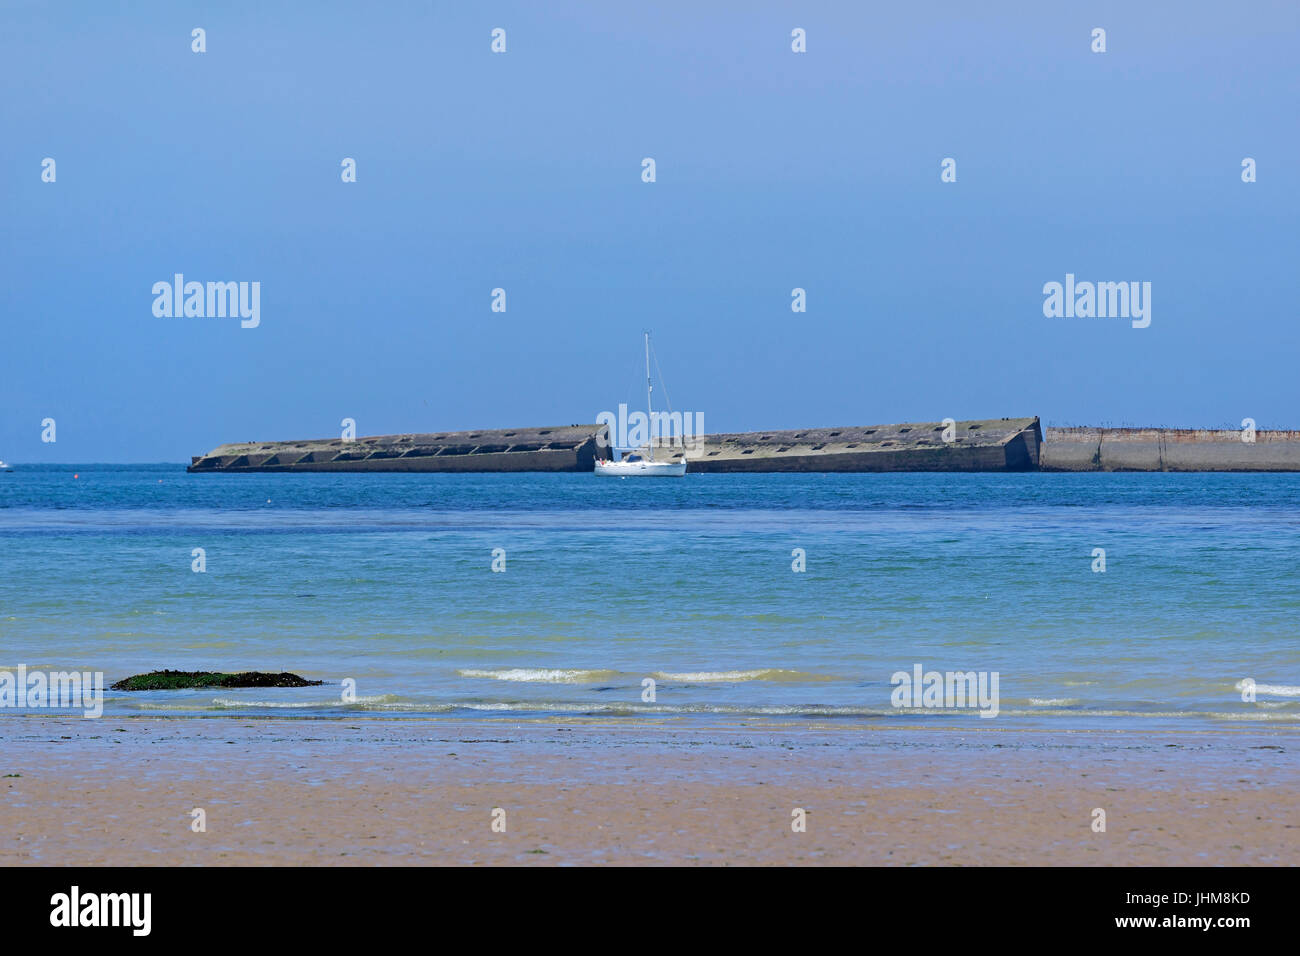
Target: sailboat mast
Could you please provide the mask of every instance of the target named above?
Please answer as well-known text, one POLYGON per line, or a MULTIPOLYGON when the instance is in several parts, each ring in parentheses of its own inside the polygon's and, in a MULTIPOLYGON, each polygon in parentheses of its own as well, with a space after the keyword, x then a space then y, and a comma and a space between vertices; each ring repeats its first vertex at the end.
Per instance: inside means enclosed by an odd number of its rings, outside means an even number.
POLYGON ((648 331, 644 333, 645 343, 645 358, 647 401, 647 427, 649 439, 648 452, 649 460, 653 460, 654 443, 653 426, 652 428, 653 419, 651 401, 652 386, 650 376, 649 337, 648 331))

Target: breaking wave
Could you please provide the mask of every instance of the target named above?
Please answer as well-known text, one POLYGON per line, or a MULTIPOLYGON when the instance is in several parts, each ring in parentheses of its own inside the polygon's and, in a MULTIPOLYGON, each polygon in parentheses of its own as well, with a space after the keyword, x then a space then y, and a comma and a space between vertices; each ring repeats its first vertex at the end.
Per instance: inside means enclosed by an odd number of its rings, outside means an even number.
POLYGON ((517 668, 495 670, 469 669, 457 670, 458 674, 463 677, 492 679, 504 681, 531 683, 564 684, 578 684, 593 683, 618 677, 618 672, 606 670, 517 668))
MULTIPOLYGON (((1300 686, 1288 685, 1279 685, 1256 683, 1254 687, 1257 694, 1265 694, 1273 696, 1300 697, 1300 686)), ((1239 691, 1245 689, 1245 681, 1238 681, 1234 687, 1239 691)))
POLYGON ((687 672, 655 672, 651 675, 659 680, 674 681, 689 683, 715 683, 738 682, 759 680, 789 682, 834 680, 832 677, 785 669, 756 669, 750 670, 687 672))

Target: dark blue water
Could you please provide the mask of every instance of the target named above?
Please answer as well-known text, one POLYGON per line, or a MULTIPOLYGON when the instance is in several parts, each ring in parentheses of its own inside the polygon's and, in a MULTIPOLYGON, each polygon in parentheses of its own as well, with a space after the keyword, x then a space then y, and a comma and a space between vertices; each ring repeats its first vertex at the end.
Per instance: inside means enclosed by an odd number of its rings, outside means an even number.
POLYGON ((24 466, 0 477, 0 669, 103 670, 108 681, 155 668, 289 671, 329 682, 319 688, 109 694, 108 713, 447 714, 693 714, 977 721, 977 709, 893 707, 891 677, 898 671, 997 673, 999 723, 1130 726, 1300 719, 1300 475, 689 475, 683 479, 615 480, 573 475, 186 475, 180 466, 24 466), (1242 680, 1256 681, 1256 701, 1242 701, 1242 680), (205 551, 206 572, 192 570, 195 548, 205 551), (792 571, 795 548, 804 550, 806 571, 792 571), (344 702, 344 679, 355 681, 356 702, 344 702), (1105 549, 1105 572, 1094 571, 1096 548, 1105 549))

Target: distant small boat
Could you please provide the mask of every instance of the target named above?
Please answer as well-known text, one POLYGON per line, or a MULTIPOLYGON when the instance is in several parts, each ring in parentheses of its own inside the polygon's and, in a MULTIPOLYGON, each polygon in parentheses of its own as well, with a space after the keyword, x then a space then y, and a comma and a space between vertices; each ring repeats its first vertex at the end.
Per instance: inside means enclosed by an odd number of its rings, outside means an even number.
MULTIPOLYGON (((617 461, 599 459, 595 462, 594 473, 599 476, 620 477, 678 477, 686 474, 687 462, 684 457, 679 461, 655 461, 654 456, 654 441, 652 436, 647 444, 645 456, 634 452, 617 461)), ((652 387, 650 375, 650 353, 649 336, 648 331, 645 335, 645 357, 647 400, 647 421, 655 421, 651 412, 651 399, 652 387)))
POLYGON ((0 460, 0 472, 12 472, 14 469, 2 460, 0 460))

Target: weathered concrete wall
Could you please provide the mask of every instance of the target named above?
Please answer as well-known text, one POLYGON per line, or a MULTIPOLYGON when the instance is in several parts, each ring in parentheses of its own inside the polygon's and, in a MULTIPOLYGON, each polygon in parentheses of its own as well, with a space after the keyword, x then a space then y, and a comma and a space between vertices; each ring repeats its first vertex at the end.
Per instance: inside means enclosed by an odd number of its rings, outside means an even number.
POLYGON ((363 437, 350 441, 339 439, 227 444, 193 460, 189 472, 437 472, 592 471, 600 440, 608 431, 604 425, 575 425, 544 428, 521 428, 363 437))
MULTIPOLYGON (((936 422, 708 435, 700 446, 686 451, 690 472, 1028 471, 1037 468, 1041 434, 1036 417, 958 422, 952 443, 942 441, 943 424, 936 422)), ((610 457, 602 443, 608 432, 603 425, 579 425, 565 427, 504 429, 365 437, 350 441, 339 439, 227 444, 193 460, 190 472, 437 472, 592 471, 596 457, 610 457)), ((655 455, 667 458, 680 449, 664 448, 655 455)))
MULTIPOLYGON (((690 472, 873 472, 902 471, 1300 471, 1300 431, 1258 431, 1254 443, 1245 443, 1237 430, 1049 428, 1044 433, 1036 417, 958 422, 954 442, 942 442, 943 423, 932 422, 707 435, 699 446, 686 451, 690 472)), ((440 472, 591 471, 596 458, 610 455, 599 442, 608 431, 598 424, 364 437, 348 442, 341 439, 226 444, 192 461, 191 472, 440 472)), ((657 450, 656 457, 670 457, 681 449, 669 447, 657 450)))
POLYGON ((669 445, 658 446, 655 457, 666 458, 685 453, 689 472, 873 472, 904 471, 1005 471, 1037 469, 1041 430, 1037 417, 957 422, 953 442, 942 441, 943 423, 931 422, 708 435, 697 447, 683 449, 669 445))
POLYGON ((1300 471, 1300 431, 1257 431, 1254 443, 1242 442, 1242 432, 1235 430, 1128 428, 1116 429, 1081 428, 1047 428, 1039 461, 1041 470, 1050 471, 1300 471))

